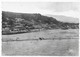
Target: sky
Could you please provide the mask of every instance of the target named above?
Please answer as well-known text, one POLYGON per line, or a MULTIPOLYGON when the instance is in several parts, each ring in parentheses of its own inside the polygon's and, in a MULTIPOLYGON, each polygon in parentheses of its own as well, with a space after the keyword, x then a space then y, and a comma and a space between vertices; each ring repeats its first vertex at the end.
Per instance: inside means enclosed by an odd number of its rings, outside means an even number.
POLYGON ((48 14, 55 15, 62 15, 71 17, 80 18, 79 14, 80 15, 79 11, 80 13, 80 3, 78 2, 2 2, 2 11, 9 11, 14 12, 27 13, 40 13, 44 15, 48 14))

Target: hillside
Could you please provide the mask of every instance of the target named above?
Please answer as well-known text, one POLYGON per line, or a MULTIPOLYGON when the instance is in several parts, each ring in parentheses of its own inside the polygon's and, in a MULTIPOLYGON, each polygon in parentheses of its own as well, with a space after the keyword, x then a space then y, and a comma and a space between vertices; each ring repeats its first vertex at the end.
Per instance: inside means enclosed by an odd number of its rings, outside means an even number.
POLYGON ((79 18, 72 17, 68 16, 60 15, 56 15, 46 14, 45 16, 53 17, 60 21, 64 22, 75 23, 79 23, 79 18))
POLYGON ((25 13, 18 13, 10 12, 2 11, 2 34, 6 34, 19 33, 27 32, 36 31, 44 30, 45 28, 45 30, 48 29, 78 29, 79 27, 79 23, 71 23, 63 22, 59 21, 52 17, 44 16, 38 13, 31 13, 33 14, 25 13))

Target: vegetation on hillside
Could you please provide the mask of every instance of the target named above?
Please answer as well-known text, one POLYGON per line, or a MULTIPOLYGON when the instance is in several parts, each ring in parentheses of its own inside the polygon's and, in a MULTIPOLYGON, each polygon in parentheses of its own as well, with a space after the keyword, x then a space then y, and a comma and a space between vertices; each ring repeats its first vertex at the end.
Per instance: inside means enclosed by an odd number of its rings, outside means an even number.
POLYGON ((30 13, 18 13, 8 12, 2 11, 2 34, 7 34, 18 33, 29 32, 34 31, 38 31, 46 29, 78 29, 79 27, 79 23, 69 23, 61 22, 52 17, 44 16, 38 13, 28 14, 30 13))

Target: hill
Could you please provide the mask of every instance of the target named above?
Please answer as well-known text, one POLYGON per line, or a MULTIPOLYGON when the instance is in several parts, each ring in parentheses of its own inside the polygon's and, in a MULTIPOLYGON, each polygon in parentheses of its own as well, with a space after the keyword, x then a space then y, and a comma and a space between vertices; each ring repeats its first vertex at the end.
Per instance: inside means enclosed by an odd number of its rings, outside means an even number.
POLYGON ((60 21, 64 22, 75 23, 79 23, 79 19, 74 17, 72 17, 61 15, 56 15, 46 14, 45 16, 53 17, 60 21))
POLYGON ((56 18, 45 16, 38 13, 31 13, 33 14, 27 13, 18 13, 10 12, 2 11, 2 34, 8 34, 21 33, 25 32, 38 31, 42 30, 46 29, 44 30, 49 29, 78 29, 79 27, 79 23, 71 23, 58 21, 56 18))

